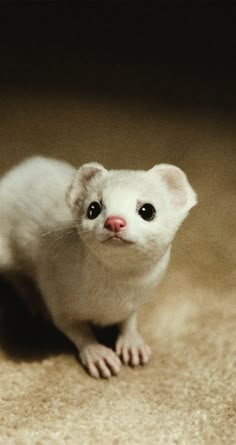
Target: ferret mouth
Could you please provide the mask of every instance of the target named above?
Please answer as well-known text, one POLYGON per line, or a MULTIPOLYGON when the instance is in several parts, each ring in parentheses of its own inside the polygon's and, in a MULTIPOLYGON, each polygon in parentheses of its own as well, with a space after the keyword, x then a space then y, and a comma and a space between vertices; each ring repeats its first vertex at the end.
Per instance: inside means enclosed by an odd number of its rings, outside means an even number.
POLYGON ((123 237, 116 235, 111 235, 102 242, 105 243, 110 243, 114 245, 130 244, 134 244, 134 242, 130 240, 124 239, 123 237))

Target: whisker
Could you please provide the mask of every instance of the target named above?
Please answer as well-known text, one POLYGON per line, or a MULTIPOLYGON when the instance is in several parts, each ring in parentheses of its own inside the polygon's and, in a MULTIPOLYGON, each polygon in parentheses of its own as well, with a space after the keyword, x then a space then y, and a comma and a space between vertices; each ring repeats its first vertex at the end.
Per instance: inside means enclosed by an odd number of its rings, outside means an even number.
POLYGON ((52 263, 54 262, 61 252, 62 251, 58 251, 55 255, 51 260, 51 264, 52 263))
POLYGON ((66 231, 68 229, 76 228, 76 225, 69 225, 71 226, 66 226, 59 228, 54 229, 50 231, 45 232, 40 235, 41 237, 42 238, 55 233, 62 231, 66 231))

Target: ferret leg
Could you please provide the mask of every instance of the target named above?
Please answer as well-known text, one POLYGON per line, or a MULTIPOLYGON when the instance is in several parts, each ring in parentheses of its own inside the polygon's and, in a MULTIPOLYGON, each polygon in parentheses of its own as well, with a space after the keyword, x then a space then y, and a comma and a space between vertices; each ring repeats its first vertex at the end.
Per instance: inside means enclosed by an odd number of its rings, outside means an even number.
POLYGON ((97 342, 89 323, 85 322, 77 322, 72 324, 65 326, 61 329, 76 346, 79 351, 79 356, 80 360, 91 376, 97 378, 101 377, 105 378, 109 378, 113 375, 117 375, 119 373, 121 365, 120 359, 117 356, 114 351, 107 347, 97 342))
POLYGON ((149 346, 145 343, 142 337, 137 330, 137 326, 136 313, 132 313, 125 321, 120 324, 120 334, 117 341, 116 346, 116 353, 122 360, 126 364, 130 364, 133 366, 144 365, 149 361, 151 354, 151 350, 149 346))

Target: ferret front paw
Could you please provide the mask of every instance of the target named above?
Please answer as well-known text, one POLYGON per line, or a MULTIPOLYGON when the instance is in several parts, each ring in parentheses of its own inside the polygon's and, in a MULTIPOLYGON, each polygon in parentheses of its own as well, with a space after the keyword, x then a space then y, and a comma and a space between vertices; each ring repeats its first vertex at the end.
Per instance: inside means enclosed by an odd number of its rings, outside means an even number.
POLYGON ((83 347, 80 352, 80 359, 82 363, 88 371, 92 377, 97 378, 101 377, 106 378, 110 378, 110 377, 118 374, 120 370, 121 366, 121 361, 113 351, 107 347, 102 345, 103 344, 95 343, 83 347))
POLYGON ((151 350, 149 346, 145 343, 141 336, 137 333, 133 333, 131 334, 124 334, 119 337, 116 344, 116 354, 120 357, 124 364, 129 364, 133 366, 144 365, 149 361, 151 354, 151 350))

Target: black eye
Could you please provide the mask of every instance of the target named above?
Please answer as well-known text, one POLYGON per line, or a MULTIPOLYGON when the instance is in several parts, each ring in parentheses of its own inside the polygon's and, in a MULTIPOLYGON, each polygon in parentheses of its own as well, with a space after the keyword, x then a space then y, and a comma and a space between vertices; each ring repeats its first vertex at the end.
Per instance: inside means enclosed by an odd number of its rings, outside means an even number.
POLYGON ((147 203, 143 205, 142 206, 139 210, 139 214, 142 218, 143 219, 147 221, 152 221, 154 219, 156 212, 156 211, 153 205, 148 203, 147 203))
POLYGON ((95 201, 89 205, 87 212, 87 217, 90 219, 95 219, 101 212, 102 208, 100 203, 95 201))

